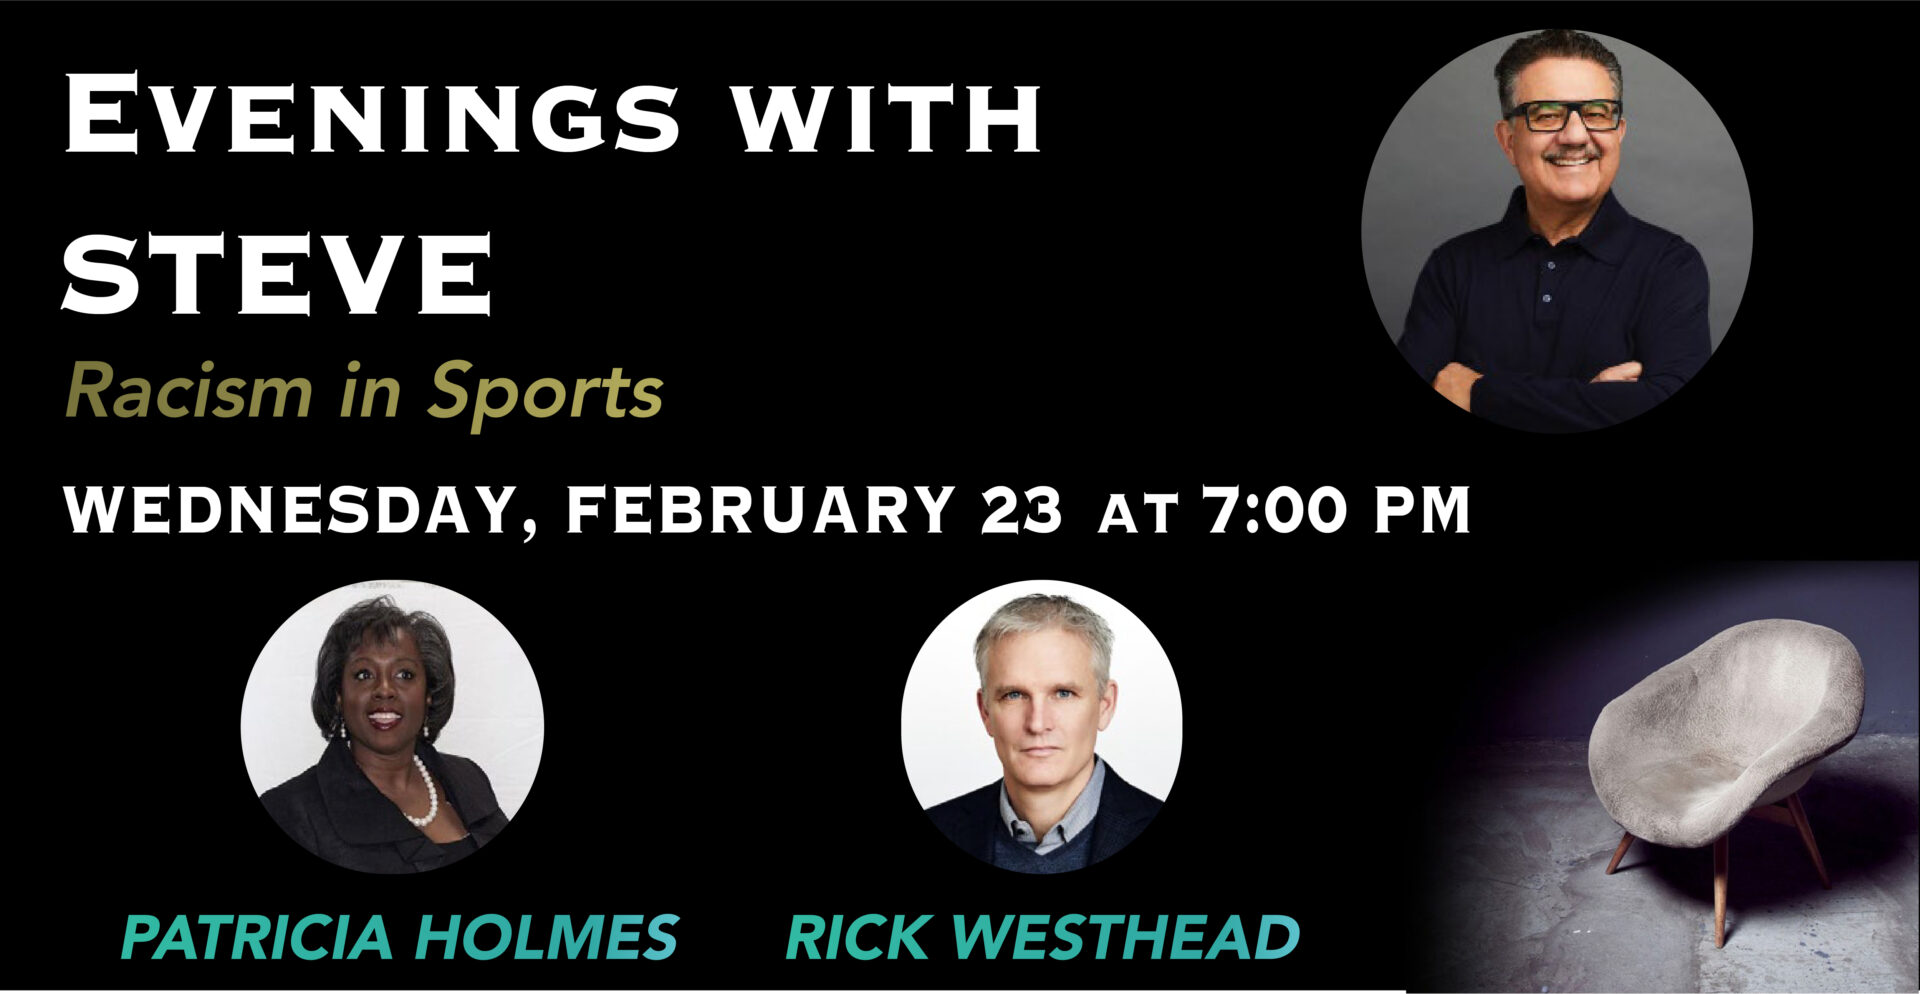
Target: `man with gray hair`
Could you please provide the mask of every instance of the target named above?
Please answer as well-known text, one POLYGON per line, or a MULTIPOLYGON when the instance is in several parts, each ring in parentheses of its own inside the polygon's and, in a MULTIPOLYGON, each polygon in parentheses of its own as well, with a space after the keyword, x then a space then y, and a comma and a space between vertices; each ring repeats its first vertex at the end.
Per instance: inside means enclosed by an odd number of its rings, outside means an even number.
POLYGON ((1053 873, 1079 869, 1106 858, 1132 841, 1157 813, 1162 802, 1124 782, 1095 752, 1095 738, 1114 719, 1119 687, 1110 676, 1113 635, 1099 615, 1067 597, 1034 594, 1007 603, 988 619, 975 641, 975 665, 981 681, 975 704, 1002 766, 1004 779, 928 809, 933 823, 957 845, 985 862, 1022 873, 1053 873))
POLYGON ((1612 192, 1626 133, 1621 64, 1602 43, 1581 31, 1549 30, 1515 40, 1494 68, 1501 113, 1493 132, 1504 156, 1520 178, 1501 222, 1451 239, 1433 252, 1418 280, 1398 348, 1425 383, 1461 409, 1502 425, 1540 432, 1573 432, 1611 425, 1643 413, 1670 396, 1696 374, 1710 355, 1707 273, 1700 254, 1681 237, 1629 215, 1612 192))

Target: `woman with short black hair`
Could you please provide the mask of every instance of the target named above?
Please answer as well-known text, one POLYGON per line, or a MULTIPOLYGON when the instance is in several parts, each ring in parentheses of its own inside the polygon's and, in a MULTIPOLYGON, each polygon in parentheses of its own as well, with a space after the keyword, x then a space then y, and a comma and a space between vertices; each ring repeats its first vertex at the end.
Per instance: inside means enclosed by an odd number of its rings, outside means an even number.
POLYGON ((366 872, 401 873, 434 869, 468 855, 490 841, 507 823, 485 774, 473 761, 435 751, 430 740, 443 732, 453 713, 455 680, 450 641, 440 623, 426 612, 404 612, 388 596, 355 603, 332 622, 319 651, 311 700, 312 716, 328 744, 318 763, 260 798, 278 825, 307 850, 337 865, 366 872))

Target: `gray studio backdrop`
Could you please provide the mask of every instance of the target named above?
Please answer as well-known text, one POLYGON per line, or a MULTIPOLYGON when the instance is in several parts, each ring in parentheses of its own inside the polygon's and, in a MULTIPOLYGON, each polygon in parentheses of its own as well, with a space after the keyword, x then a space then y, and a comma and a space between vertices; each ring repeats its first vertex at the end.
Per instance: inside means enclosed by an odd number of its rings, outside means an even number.
POLYGON ((1833 628, 1852 641, 1862 658, 1868 684, 1860 732, 1911 735, 1920 730, 1920 616, 1920 564, 1909 562, 1785 562, 1725 564, 1676 582, 1653 582, 1590 610, 1560 636, 1521 648, 1526 665, 1507 675, 1491 695, 1485 718, 1474 731, 1485 740, 1540 738, 1586 740, 1602 706, 1662 666, 1681 657, 1718 632, 1746 621, 1771 618, 1803 620, 1833 628))
MULTIPOLYGON (((1395 342, 1402 335, 1415 281, 1430 252, 1451 237, 1499 221, 1518 178, 1493 137, 1499 111, 1493 68, 1515 34, 1477 47, 1438 70, 1407 102, 1385 136, 1372 166, 1363 207, 1363 253, 1368 281, 1380 319, 1395 342)), ((1681 235, 1700 251, 1710 274, 1710 337, 1717 350, 1732 320, 1747 281, 1753 240, 1752 209, 1746 177, 1726 127, 1697 90, 1658 58, 1616 38, 1595 34, 1622 62, 1626 128, 1614 193, 1631 214, 1681 235)))

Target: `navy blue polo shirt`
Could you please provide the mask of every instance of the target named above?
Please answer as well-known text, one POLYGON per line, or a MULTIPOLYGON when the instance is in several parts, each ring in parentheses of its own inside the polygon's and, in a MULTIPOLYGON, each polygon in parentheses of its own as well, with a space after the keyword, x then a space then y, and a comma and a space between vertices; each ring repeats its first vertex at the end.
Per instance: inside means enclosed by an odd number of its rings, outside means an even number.
POLYGON ((1418 280, 1399 349, 1425 383, 1454 360, 1485 375, 1471 387, 1471 413, 1503 425, 1541 432, 1579 431, 1611 425, 1643 413, 1670 396, 1698 372, 1710 354, 1707 271, 1698 252, 1680 236, 1632 217, 1610 191, 1584 231, 1553 246, 1527 227, 1524 187, 1516 188, 1501 222, 1451 239, 1432 253, 1418 280), (1632 360, 1645 367, 1637 383, 1589 383, 1601 370, 1632 360))

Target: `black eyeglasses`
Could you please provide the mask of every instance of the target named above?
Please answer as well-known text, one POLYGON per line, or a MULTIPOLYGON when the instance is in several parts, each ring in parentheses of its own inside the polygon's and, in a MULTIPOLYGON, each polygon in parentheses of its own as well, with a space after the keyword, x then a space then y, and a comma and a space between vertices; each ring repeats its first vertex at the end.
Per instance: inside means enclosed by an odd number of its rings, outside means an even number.
POLYGON ((1609 131, 1617 129, 1623 119, 1624 104, 1617 100, 1583 100, 1579 101, 1532 101, 1523 103, 1507 112, 1507 117, 1524 116, 1531 132, 1558 132, 1563 130, 1576 109, 1588 131, 1609 131))

